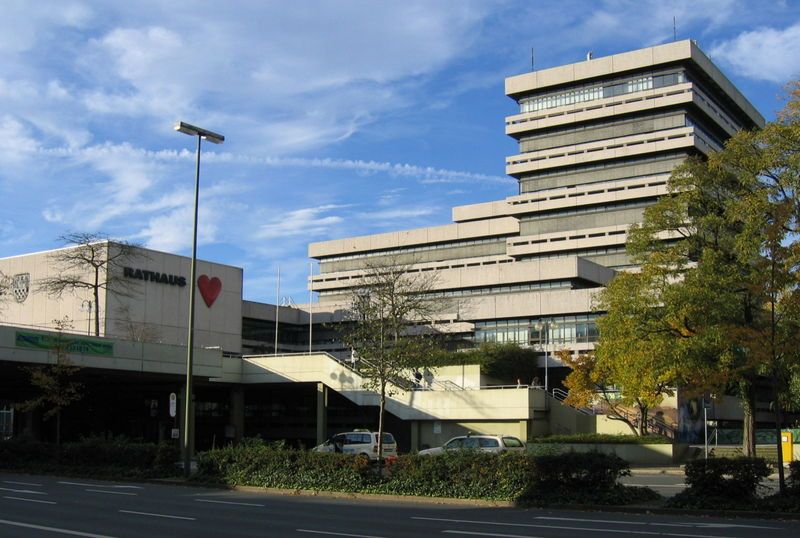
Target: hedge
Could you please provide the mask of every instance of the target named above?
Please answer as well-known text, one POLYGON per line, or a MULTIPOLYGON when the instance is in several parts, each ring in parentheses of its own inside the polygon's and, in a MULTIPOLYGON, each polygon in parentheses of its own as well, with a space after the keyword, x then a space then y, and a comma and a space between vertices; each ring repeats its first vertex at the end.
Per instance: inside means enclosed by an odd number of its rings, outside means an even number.
POLYGON ((689 461, 685 467, 687 489, 670 499, 667 504, 674 507, 689 508, 738 509, 752 509, 758 506, 758 494, 761 480, 769 476, 771 469, 763 458, 714 458, 689 461))
POLYGON ((532 438, 528 443, 529 445, 542 443, 555 444, 598 444, 602 443, 607 444, 672 444, 672 440, 662 436, 644 436, 613 434, 593 434, 580 434, 556 435, 532 438))
POLYGON ((89 437, 73 442, 56 445, 21 439, 13 439, 0 442, 0 468, 5 470, 38 473, 58 473, 85 476, 119 478, 143 478, 175 476, 181 471, 174 465, 180 458, 179 450, 170 444, 165 443, 159 444, 133 442, 122 438, 89 437))
POLYGON ((617 483, 618 478, 629 474, 628 464, 616 456, 593 452, 584 454, 573 453, 545 456, 515 453, 492 454, 476 451, 455 451, 436 456, 404 455, 388 462, 383 475, 379 476, 366 458, 350 455, 297 451, 278 445, 249 442, 199 454, 196 480, 227 485, 244 485, 257 487, 387 494, 514 501, 527 504, 570 503, 597 503, 618 504, 657 497, 651 490, 626 488, 617 483))

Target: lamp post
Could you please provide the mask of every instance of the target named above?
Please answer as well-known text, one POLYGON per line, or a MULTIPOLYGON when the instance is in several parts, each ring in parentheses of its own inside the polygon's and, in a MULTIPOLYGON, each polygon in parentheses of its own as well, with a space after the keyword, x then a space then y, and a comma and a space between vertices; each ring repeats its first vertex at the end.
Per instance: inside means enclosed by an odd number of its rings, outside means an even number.
POLYGON ((544 386, 546 393, 549 389, 549 344, 551 340, 549 335, 550 329, 559 327, 555 322, 544 321, 543 322, 534 324, 534 328, 539 332, 539 341, 545 353, 545 373, 544 386))
POLYGON ((174 126, 175 130, 197 138, 194 208, 193 238, 190 277, 188 330, 187 347, 186 381, 183 440, 183 452, 184 474, 188 478, 191 473, 191 453, 193 430, 191 409, 192 395, 192 383, 194 332, 197 244, 197 234, 199 194, 201 142, 203 139, 216 144, 224 143, 225 136, 179 121, 174 126))

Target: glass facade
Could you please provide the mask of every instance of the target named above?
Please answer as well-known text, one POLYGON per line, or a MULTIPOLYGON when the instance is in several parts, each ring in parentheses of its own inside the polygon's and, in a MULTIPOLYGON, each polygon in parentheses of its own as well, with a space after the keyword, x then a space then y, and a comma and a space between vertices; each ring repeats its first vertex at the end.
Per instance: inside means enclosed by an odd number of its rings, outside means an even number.
POLYGON ((504 320, 475 322, 475 344, 487 342, 500 343, 513 343, 533 346, 553 344, 567 346, 571 344, 596 342, 598 338, 598 332, 596 320, 601 314, 590 313, 584 314, 536 318, 525 318, 504 320))

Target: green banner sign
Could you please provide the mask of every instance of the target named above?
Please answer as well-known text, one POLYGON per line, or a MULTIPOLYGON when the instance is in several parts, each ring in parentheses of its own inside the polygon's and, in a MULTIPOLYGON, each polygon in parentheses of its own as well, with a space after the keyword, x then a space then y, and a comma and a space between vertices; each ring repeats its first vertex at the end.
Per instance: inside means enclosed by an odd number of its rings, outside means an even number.
POLYGON ((83 338, 78 338, 71 335, 53 336, 55 335, 27 332, 17 331, 15 335, 15 343, 16 347, 45 350, 54 350, 59 348, 63 348, 69 353, 78 353, 86 355, 101 356, 114 356, 113 343, 102 341, 83 338))

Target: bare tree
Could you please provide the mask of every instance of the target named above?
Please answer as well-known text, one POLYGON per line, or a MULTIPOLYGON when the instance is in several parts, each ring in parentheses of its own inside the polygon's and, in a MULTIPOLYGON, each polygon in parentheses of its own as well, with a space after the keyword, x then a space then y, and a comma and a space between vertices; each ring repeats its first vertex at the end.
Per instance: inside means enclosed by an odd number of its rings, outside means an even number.
POLYGON ((62 409, 83 398, 83 384, 74 380, 81 367, 74 364, 69 360, 68 355, 72 340, 64 336, 63 332, 72 328, 72 324, 69 317, 53 321, 57 329, 57 334, 50 343, 52 349, 56 359, 54 364, 20 368, 29 375, 31 385, 39 392, 34 398, 16 405, 21 411, 30 411, 41 408, 45 410, 43 416, 45 420, 56 417, 56 443, 60 445, 61 435, 61 415, 62 409))
POLYGON ((434 282, 429 273, 409 272, 409 265, 389 265, 367 265, 359 287, 353 288, 348 319, 350 326, 344 337, 345 342, 359 356, 358 371, 366 381, 365 386, 379 393, 378 453, 380 462, 382 458, 385 402, 390 384, 408 388, 414 386, 408 375, 413 368, 422 366, 430 356, 434 343, 430 322, 434 314, 441 309, 441 301, 431 295, 434 282))
POLYGON ((36 285, 37 291, 46 293, 52 297, 59 298, 65 293, 73 293, 79 290, 86 290, 92 293, 93 299, 95 336, 100 336, 100 290, 110 291, 120 297, 134 297, 135 281, 124 278, 122 268, 133 260, 145 256, 142 252, 137 250, 137 245, 123 241, 111 240, 103 234, 76 232, 64 235, 60 239, 71 247, 54 251, 50 256, 57 275, 39 280, 36 285))

